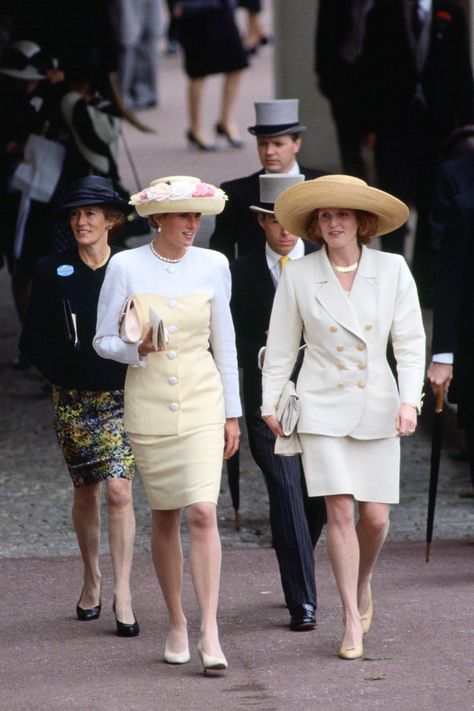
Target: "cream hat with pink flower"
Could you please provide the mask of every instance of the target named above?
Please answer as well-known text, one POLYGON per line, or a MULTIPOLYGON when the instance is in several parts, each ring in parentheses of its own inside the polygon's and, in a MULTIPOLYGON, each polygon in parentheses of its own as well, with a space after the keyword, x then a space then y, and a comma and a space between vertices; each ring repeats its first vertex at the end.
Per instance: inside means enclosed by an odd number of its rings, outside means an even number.
POLYGON ((141 216, 148 216, 153 214, 173 212, 196 212, 205 215, 215 215, 223 211, 227 197, 223 190, 192 176, 167 176, 151 182, 149 186, 138 193, 131 196, 130 202, 141 216))

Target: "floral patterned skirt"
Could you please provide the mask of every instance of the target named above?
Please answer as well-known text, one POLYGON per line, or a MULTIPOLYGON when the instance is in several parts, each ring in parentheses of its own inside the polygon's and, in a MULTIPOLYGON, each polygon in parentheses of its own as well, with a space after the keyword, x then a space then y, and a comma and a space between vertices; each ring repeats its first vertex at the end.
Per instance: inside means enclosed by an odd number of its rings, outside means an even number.
POLYGON ((53 385, 53 404, 55 412, 55 429, 58 442, 72 479, 75 488, 84 487, 111 478, 119 478, 132 480, 135 472, 135 464, 132 451, 123 427, 123 390, 105 391, 77 390, 69 390, 53 385))

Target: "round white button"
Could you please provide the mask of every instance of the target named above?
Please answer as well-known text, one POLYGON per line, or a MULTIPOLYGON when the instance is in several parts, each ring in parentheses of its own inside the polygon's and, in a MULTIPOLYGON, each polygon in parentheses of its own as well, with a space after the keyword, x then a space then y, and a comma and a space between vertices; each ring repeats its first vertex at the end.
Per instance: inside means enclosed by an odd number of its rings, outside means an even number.
POLYGON ((174 274, 176 271, 176 267, 172 266, 168 266, 170 267, 167 267, 167 272, 171 274, 174 274))
POLYGON ((170 300, 169 300, 167 305, 168 305, 169 308, 174 308, 178 305, 177 304, 176 300, 172 299, 170 300))
POLYGON ((169 409, 172 411, 177 411, 179 408, 179 404, 176 402, 172 402, 171 404, 170 402, 169 409))
POLYGON ((177 327, 174 325, 170 325, 168 328, 168 332, 171 333, 175 333, 177 331, 177 327))
POLYGON ((167 354, 168 359, 172 360, 176 359, 177 355, 176 352, 172 351, 169 351, 167 354))
POLYGON ((172 376, 168 378, 168 383, 171 385, 176 385, 178 381, 176 377, 174 376, 172 376))

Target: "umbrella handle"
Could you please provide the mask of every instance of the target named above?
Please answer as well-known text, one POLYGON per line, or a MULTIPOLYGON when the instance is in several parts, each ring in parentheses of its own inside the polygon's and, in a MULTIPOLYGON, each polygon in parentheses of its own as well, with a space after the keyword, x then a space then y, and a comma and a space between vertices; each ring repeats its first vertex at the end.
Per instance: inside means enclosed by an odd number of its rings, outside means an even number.
POLYGON ((444 402, 445 390, 444 386, 441 386, 438 391, 436 397, 435 412, 438 413, 442 413, 444 408, 444 402))

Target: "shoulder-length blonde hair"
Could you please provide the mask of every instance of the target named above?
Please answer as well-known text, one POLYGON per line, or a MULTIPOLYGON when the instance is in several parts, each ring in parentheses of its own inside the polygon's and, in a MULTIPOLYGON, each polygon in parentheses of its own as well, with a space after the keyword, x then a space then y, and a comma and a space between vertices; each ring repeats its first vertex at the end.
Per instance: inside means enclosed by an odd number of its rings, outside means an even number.
MULTIPOLYGON (((357 238, 359 244, 368 244, 377 232, 378 224, 378 217, 373 213, 362 210, 355 209, 354 212, 358 223, 357 238)), ((307 238, 311 241, 320 245, 325 244, 319 225, 318 218, 320 208, 317 208, 311 215, 308 221, 307 234, 307 238)))

